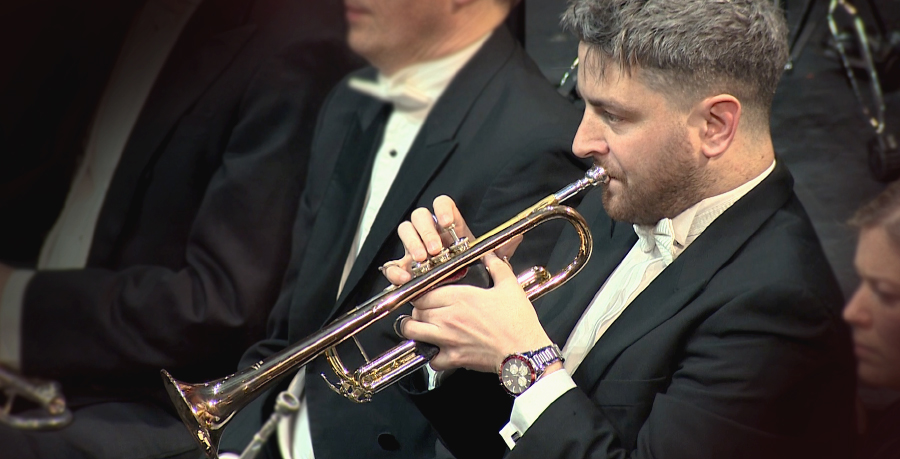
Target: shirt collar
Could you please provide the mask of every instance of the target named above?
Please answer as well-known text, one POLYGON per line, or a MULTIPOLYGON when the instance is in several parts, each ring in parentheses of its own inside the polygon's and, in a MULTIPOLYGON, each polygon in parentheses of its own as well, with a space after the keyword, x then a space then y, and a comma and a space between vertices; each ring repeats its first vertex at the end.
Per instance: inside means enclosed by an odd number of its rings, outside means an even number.
MULTIPOLYGON (((692 242, 717 218, 742 197, 764 180, 774 169, 776 161, 773 161, 768 168, 756 177, 733 189, 724 193, 704 199, 684 211, 675 217, 671 219, 671 226, 674 242, 672 249, 674 258, 692 242)), ((653 232, 655 227, 660 227, 659 221, 656 225, 641 229, 638 225, 634 225, 636 233, 645 232, 653 232)))
POLYGON ((474 56, 489 37, 489 33, 468 46, 452 54, 433 60, 414 64, 398 71, 389 77, 379 72, 375 82, 367 81, 357 78, 352 78, 349 83, 350 87, 371 96, 394 103, 397 111, 410 111, 429 110, 449 85, 451 81, 467 62, 474 56))

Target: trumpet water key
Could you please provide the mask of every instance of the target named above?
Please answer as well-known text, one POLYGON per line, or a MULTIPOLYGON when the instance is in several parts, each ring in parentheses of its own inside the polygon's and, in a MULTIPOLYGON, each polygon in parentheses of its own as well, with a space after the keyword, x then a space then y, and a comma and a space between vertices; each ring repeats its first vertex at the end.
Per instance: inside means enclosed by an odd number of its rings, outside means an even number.
POLYGON ((292 374, 323 353, 334 368, 340 380, 331 387, 356 402, 368 401, 372 395, 424 365, 437 352, 433 346, 409 341, 385 353, 352 373, 346 370, 333 348, 432 288, 457 276, 459 272, 512 239, 549 220, 564 219, 574 227, 581 240, 575 259, 552 277, 544 268, 536 267, 519 278, 529 298, 533 299, 557 287, 574 275, 585 265, 590 255, 592 239, 586 222, 575 210, 559 204, 583 190, 608 181, 605 170, 596 166, 587 172, 584 178, 545 198, 493 230, 471 242, 461 238, 444 253, 432 259, 407 283, 387 290, 363 303, 318 331, 276 354, 230 376, 199 384, 189 384, 175 380, 167 371, 161 370, 165 386, 180 416, 190 432, 209 458, 218 458, 218 445, 223 430, 234 414, 287 374, 292 374))

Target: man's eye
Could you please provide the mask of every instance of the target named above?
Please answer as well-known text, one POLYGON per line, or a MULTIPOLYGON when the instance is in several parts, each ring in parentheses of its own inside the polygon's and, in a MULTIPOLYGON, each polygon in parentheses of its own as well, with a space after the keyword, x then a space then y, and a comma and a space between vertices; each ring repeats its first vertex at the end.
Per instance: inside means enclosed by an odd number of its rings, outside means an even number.
POLYGON ((892 291, 894 290, 889 291, 881 289, 876 286, 872 290, 878 298, 879 302, 886 306, 895 307, 893 306, 900 307, 900 292, 892 291))
POLYGON ((900 307, 900 295, 887 293, 883 292, 877 292, 878 297, 884 305, 893 307, 895 306, 900 307))
POLYGON ((603 117, 610 123, 617 123, 623 120, 622 119, 622 118, 616 115, 609 112, 604 111, 603 113, 603 117))

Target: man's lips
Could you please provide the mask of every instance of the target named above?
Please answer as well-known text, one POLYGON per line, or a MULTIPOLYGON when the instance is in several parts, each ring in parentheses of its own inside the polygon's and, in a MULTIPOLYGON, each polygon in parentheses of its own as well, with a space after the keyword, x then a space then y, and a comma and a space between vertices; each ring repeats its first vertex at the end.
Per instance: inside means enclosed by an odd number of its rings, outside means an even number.
POLYGON ((607 169, 607 175, 610 181, 614 180, 619 181, 621 181, 618 176, 618 174, 616 174, 610 173, 607 169))
POLYGON ((618 173, 614 173, 608 168, 601 164, 595 162, 594 165, 603 168, 606 173, 606 174, 610 180, 615 180, 622 181, 618 178, 619 174, 618 173))

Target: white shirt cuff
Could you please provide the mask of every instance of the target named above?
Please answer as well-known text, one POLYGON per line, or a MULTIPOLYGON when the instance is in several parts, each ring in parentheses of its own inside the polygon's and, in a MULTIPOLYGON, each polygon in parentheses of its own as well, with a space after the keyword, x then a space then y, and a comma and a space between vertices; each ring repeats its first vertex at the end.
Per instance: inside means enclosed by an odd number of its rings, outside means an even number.
POLYGON ((443 375, 443 371, 435 371, 431 366, 429 362, 425 367, 427 374, 427 390, 431 391, 435 389, 440 385, 440 381, 443 375))
POLYGON ((15 370, 19 370, 21 366, 21 321, 25 290, 36 271, 28 270, 14 270, 9 277, 0 297, 0 364, 15 370))
POLYGON ((500 434, 510 449, 514 448, 516 441, 523 436, 528 429, 546 409, 551 404, 563 394, 576 387, 574 382, 566 370, 559 370, 542 377, 531 387, 515 399, 512 410, 509 423, 501 429, 500 434))

